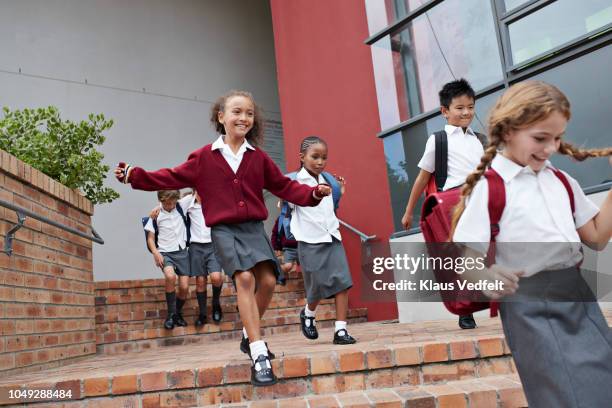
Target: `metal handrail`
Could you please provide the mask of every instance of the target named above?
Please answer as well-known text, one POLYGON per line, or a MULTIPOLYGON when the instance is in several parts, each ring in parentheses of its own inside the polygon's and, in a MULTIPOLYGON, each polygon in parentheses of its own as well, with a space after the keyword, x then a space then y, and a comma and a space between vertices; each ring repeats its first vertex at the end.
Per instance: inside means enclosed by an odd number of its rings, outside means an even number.
POLYGON ((356 234, 360 237, 362 243, 364 243, 368 241, 376 239, 378 237, 375 235, 371 235, 369 236, 347 223, 339 219, 339 223, 348 229, 356 234))
POLYGON ((22 227, 25 221, 27 216, 37 220, 43 222, 61 229, 79 236, 100 244, 104 244, 104 241, 101 236, 97 233, 93 227, 91 227, 92 235, 89 235, 78 230, 61 224, 31 211, 2 200, 0 200, 0 206, 7 208, 16 212, 18 219, 17 224, 7 232, 4 244, 4 248, 1 252, 5 253, 10 257, 12 253, 12 244, 16 231, 22 227))

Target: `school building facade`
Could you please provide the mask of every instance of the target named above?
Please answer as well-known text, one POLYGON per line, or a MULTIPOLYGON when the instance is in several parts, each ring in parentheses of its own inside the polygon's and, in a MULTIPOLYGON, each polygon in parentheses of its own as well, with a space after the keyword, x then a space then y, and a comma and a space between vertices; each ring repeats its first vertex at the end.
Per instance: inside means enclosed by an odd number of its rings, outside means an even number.
MULTIPOLYGON (((609 79, 609 66, 612 59, 612 7, 608 1, 536 0, 337 0, 331 1, 271 0, 280 102, 287 162, 296 157, 299 141, 306 135, 317 134, 329 142, 329 168, 348 179, 348 192, 341 205, 339 217, 367 235, 376 235, 379 242, 422 242, 418 227, 420 204, 416 206, 413 229, 404 232, 400 222, 428 136, 443 127, 444 121, 439 112, 438 91, 444 83, 462 77, 470 81, 476 92, 476 116, 472 128, 485 133, 487 113, 499 95, 512 84, 527 79, 543 80, 555 84, 567 95, 572 104, 572 116, 565 138, 576 145, 586 147, 608 147, 612 141, 608 131, 612 89, 609 79)), ((595 202, 600 201, 612 184, 612 172, 606 159, 595 159, 578 164, 559 155, 552 162, 571 173, 595 202)), ((370 320, 393 318, 398 310, 400 321, 450 317, 440 304, 399 303, 395 306, 385 302, 367 303, 370 320)), ((356 285, 351 296, 351 305, 361 304, 360 290, 368 283, 367 270, 362 270, 369 243, 363 243, 350 231, 342 229, 356 285)))
MULTIPOLYGON (((367 306, 370 321, 400 317, 404 320, 418 317, 421 305, 406 306, 387 299, 363 300, 362 289, 370 282, 364 264, 375 249, 397 239, 421 239, 416 230, 404 237, 399 223, 427 136, 443 124, 437 109, 437 91, 442 84, 456 77, 467 77, 477 91, 477 130, 482 132, 487 110, 502 91, 514 82, 534 77, 557 84, 573 102, 573 115, 566 138, 586 147, 611 145, 606 119, 612 96, 607 73, 612 52, 610 26, 612 19, 608 0, 467 0, 237 0, 233 1, 177 0, 170 2, 143 0, 59 0, 55 2, 35 0, 0 4, 0 43, 4 51, 0 57, 0 105, 14 109, 55 105, 66 119, 81 120, 94 111, 116 120, 102 149, 107 165, 126 160, 149 169, 176 165, 191 151, 217 138, 208 122, 209 110, 216 97, 232 88, 251 90, 266 113, 270 124, 265 147, 279 165, 290 172, 298 166, 298 144, 306 135, 319 135, 329 142, 329 170, 347 177, 348 191, 341 204, 338 217, 356 230, 341 228, 355 283, 350 296, 351 307, 367 306), (413 314, 402 317, 402 309, 413 314)), ((107 243, 93 246, 93 272, 95 281, 160 278, 145 246, 139 219, 157 202, 154 193, 134 192, 110 179, 109 183, 123 196, 114 203, 96 206, 92 224, 107 243)), ((578 164, 556 157, 555 162, 577 177, 587 192, 595 194, 609 188, 610 168, 604 159, 578 164)), ((276 200, 267 196, 272 222, 276 200)))

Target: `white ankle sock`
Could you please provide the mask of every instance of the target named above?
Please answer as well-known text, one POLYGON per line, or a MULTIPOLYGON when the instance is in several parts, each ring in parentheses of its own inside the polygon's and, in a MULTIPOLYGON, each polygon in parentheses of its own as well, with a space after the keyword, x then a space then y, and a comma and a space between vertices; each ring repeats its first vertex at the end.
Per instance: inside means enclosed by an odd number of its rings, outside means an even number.
POLYGON ((308 304, 306 304, 305 309, 305 316, 308 317, 312 317, 314 318, 316 313, 316 309, 311 311, 308 304))
POLYGON ((335 324, 335 332, 337 332, 340 330, 344 330, 346 331, 347 326, 347 322, 345 321, 336 321, 335 324))
POLYGON ((316 321, 314 320, 315 316, 316 311, 311 311, 308 306, 309 305, 306 305, 304 311, 305 309, 305 316, 309 318, 312 318, 313 320, 307 319, 306 318, 305 323, 306 327, 311 327, 311 323, 313 327, 314 326, 316 325, 316 321))
POLYGON ((249 346, 251 352, 251 356, 254 362, 261 355, 269 356, 268 355, 267 348, 264 341, 262 340, 257 340, 259 341, 251 342, 249 346))
POLYGON ((242 332, 243 332, 243 336, 248 339, 248 337, 246 329, 243 327, 242 332))

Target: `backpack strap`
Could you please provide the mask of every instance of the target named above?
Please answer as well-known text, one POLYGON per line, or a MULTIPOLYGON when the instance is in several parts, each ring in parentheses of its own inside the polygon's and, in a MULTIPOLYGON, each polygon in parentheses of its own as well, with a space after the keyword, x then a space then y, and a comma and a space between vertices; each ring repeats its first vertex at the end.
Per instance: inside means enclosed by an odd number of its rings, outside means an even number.
POLYGON ((158 242, 159 230, 158 226, 157 221, 156 219, 152 219, 153 228, 154 228, 155 243, 156 249, 158 246, 158 242))
POLYGON ((337 210, 339 206, 339 202, 342 194, 341 192, 341 188, 340 184, 331 173, 327 172, 322 172, 322 175, 326 182, 331 186, 332 190, 332 196, 334 204, 334 210, 337 210))
POLYGON ((177 203, 176 207, 177 211, 180 215, 185 225, 186 229, 186 246, 189 246, 190 242, 191 235, 190 230, 191 221, 189 215, 184 213, 183 209, 179 203, 177 203))
POLYGON ((474 132, 480 143, 482 144, 483 148, 485 148, 486 147, 488 142, 487 140, 487 136, 483 134, 478 132, 474 132))
POLYGON ((443 130, 434 133, 435 141, 435 168, 434 173, 437 191, 442 191, 447 179, 448 167, 448 140, 446 132, 443 130))
POLYGON ((575 204, 573 191, 568 179, 567 178, 563 172, 557 169, 552 168, 552 170, 556 177, 561 181, 565 188, 568 194, 572 215, 574 215, 576 209, 575 208, 575 204))
POLYGON ((499 223, 505 207, 506 201, 506 197, 504 181, 500 175, 494 170, 491 168, 486 170, 484 174, 488 184, 488 207, 491 232, 491 241, 494 242, 500 230, 499 227, 499 223))

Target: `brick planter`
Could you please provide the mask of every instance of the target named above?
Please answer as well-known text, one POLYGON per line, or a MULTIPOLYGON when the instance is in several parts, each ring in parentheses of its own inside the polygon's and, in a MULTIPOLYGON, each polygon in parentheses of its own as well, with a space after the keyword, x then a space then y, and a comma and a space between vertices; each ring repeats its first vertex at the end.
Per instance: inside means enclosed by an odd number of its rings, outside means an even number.
MULTIPOLYGON (((95 324, 92 253, 92 242, 88 240, 28 217, 24 226, 15 235, 12 257, 0 252, 0 373, 5 374, 57 366, 79 357, 95 353, 95 324)), ((36 213, 62 224, 89 233, 94 206, 77 191, 69 189, 5 152, 0 150, 0 199, 36 213)), ((5 234, 17 221, 16 212, 0 206, 0 245, 4 245, 5 234)))

